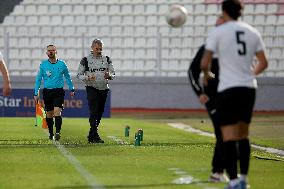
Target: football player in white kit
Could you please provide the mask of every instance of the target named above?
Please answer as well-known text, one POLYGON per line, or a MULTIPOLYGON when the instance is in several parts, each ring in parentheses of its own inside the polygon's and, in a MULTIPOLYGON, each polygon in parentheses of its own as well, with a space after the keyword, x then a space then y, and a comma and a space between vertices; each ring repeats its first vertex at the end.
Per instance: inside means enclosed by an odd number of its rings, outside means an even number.
POLYGON ((217 103, 217 121, 221 128, 223 138, 225 154, 225 168, 230 178, 230 182, 225 189, 247 189, 247 177, 249 165, 250 153, 250 145, 248 135, 248 130, 252 115, 256 92, 257 85, 256 76, 261 73, 267 68, 268 64, 265 54, 265 49, 263 41, 260 34, 256 29, 244 22, 238 21, 243 9, 243 6, 240 0, 224 0, 222 3, 222 16, 226 23, 213 29, 207 37, 205 51, 202 60, 201 65, 205 78, 210 78, 210 64, 214 53, 216 53, 219 59, 219 66, 220 68, 217 103), (238 178, 237 166, 238 159, 240 164, 240 177, 238 178), (255 55, 257 59, 257 64, 253 64, 255 55))

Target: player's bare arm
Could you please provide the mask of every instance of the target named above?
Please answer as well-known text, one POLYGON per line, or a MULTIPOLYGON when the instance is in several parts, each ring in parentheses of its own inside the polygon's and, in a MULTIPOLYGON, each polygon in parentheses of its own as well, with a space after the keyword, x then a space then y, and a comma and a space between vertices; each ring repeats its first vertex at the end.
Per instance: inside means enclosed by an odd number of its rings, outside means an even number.
POLYGON ((208 50, 205 50, 205 51, 202 58, 200 68, 203 72, 204 73, 203 82, 204 85, 207 85, 208 80, 215 77, 215 76, 210 70, 210 66, 213 56, 213 52, 208 50))
POLYGON ((257 52, 256 55, 258 62, 255 66, 253 70, 253 72, 256 76, 257 75, 263 72, 268 66, 268 62, 266 57, 264 51, 259 51, 261 52, 257 52))

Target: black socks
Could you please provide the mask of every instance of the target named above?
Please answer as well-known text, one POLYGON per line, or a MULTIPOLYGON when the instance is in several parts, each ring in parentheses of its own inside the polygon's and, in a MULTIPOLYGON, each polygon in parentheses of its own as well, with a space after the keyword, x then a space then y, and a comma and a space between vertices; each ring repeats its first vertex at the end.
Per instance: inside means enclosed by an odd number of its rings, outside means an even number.
MULTIPOLYGON (((62 121, 62 117, 60 116, 55 116, 55 121, 56 133, 60 133, 61 129, 62 121)), ((46 118, 46 120, 48 127, 50 135, 53 135, 53 125, 54 123, 53 118, 46 118)))
POLYGON ((240 167, 240 173, 243 175, 247 175, 248 173, 249 164, 250 156, 250 144, 248 139, 244 139, 237 142, 239 142, 239 151, 240 167))
POLYGON ((224 142, 225 158, 225 162, 226 170, 231 180, 237 178, 237 164, 239 158, 240 162, 239 160, 240 166, 240 171, 241 175, 246 175, 248 174, 250 155, 250 144, 248 139, 241 139, 243 140, 236 141, 232 141, 224 142))
POLYGON ((46 118, 47 126, 48 124, 49 134, 53 136, 53 125, 54 123, 53 118, 46 118))
POLYGON ((62 117, 60 116, 55 116, 55 121, 56 133, 60 133, 61 129, 62 121, 62 117))
POLYGON ((238 158, 237 155, 237 150, 236 141, 226 141, 228 142, 224 142, 224 146, 225 164, 226 170, 230 178, 230 180, 236 179, 237 177, 237 162, 238 158))

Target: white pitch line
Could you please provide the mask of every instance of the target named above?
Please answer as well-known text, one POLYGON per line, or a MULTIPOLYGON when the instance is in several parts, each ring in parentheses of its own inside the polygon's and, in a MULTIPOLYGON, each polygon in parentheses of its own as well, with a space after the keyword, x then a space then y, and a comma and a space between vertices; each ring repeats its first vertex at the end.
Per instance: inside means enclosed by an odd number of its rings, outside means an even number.
MULTIPOLYGON (((215 135, 211 133, 199 130, 200 129, 196 129, 188 125, 181 123, 168 123, 169 126, 183 130, 194 133, 205 136, 214 137, 215 137, 215 135)), ((281 156, 284 157, 284 151, 282 150, 268 147, 258 146, 260 145, 251 144, 252 147, 266 152, 276 154, 281 156)))
POLYGON ((202 183, 197 179, 190 175, 185 171, 179 168, 170 168, 167 170, 172 171, 173 171, 175 175, 179 175, 179 177, 173 180, 172 183, 179 185, 188 185, 194 183, 199 186, 205 189, 218 189, 214 187, 209 187, 206 183, 202 183))
MULTIPOLYGON (((72 153, 65 149, 64 145, 60 144, 61 143, 57 141, 53 141, 53 143, 61 153, 63 156, 67 158, 69 162, 80 174, 87 182, 89 186, 93 189, 105 189, 102 185, 98 183, 93 175, 83 167, 79 160, 74 156, 73 157, 72 153)), ((45 132, 48 134, 48 133, 46 130, 45 132)))
POLYGON ((108 138, 110 138, 119 144, 129 144, 129 143, 123 140, 118 138, 119 137, 113 136, 108 136, 108 138))

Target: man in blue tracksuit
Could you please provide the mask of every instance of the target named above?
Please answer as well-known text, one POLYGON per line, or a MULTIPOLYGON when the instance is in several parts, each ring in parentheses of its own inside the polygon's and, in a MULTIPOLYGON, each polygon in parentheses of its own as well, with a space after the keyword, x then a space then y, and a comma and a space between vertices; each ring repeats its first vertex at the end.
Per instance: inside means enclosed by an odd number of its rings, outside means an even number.
POLYGON ((46 114, 46 119, 49 131, 49 139, 53 139, 58 140, 60 139, 60 134, 62 122, 61 112, 63 108, 65 91, 63 90, 64 85, 64 81, 63 76, 64 76, 69 87, 71 97, 75 96, 74 95, 74 86, 71 79, 68 68, 65 62, 56 58, 57 51, 55 45, 48 45, 46 49, 46 53, 48 57, 48 59, 42 61, 39 68, 38 75, 37 73, 34 89, 34 99, 36 102, 39 100, 38 93, 42 80, 44 81, 43 94, 43 98, 46 114), (54 122, 53 118, 54 116, 55 122, 56 132, 54 137, 53 126, 54 122))

